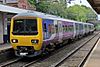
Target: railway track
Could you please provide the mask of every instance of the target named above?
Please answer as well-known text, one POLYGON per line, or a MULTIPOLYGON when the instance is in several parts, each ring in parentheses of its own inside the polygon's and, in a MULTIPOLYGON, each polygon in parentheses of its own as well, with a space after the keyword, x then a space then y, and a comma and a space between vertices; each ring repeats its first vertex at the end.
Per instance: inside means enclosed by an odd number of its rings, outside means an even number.
MULTIPOLYGON (((0 66, 1 67, 58 67, 63 65, 61 64, 64 64, 65 59, 67 59, 73 55, 75 51, 76 53, 77 51, 77 50, 83 46, 83 45, 87 43, 95 37, 97 33, 93 34, 95 35, 91 35, 86 38, 84 38, 81 40, 71 44, 65 46, 53 52, 48 56, 42 57, 40 57, 36 59, 37 58, 31 58, 33 59, 29 60, 25 58, 24 59, 22 58, 17 59, 4 64, 0 66), (80 47, 77 46, 81 45, 80 46, 80 47)), ((85 51, 84 49, 83 51, 85 51)))
POLYGON ((67 56, 57 63, 52 66, 55 67, 82 67, 90 54, 93 49, 98 41, 100 36, 99 37, 100 34, 97 34, 99 35, 89 41, 86 41, 88 42, 80 46, 73 51, 71 52, 69 56, 67 56))
MULTIPOLYGON (((71 49, 71 46, 69 45, 68 45, 62 49, 58 51, 57 52, 57 53, 52 55, 46 59, 45 59, 41 61, 41 60, 35 63, 32 63, 27 66, 24 67, 60 67, 58 66, 64 67, 60 65, 62 65, 62 63, 66 60, 64 59, 68 59, 70 57, 81 48, 84 47, 85 44, 87 44, 93 39, 97 36, 97 39, 95 39, 96 41, 99 37, 96 35, 93 36, 88 39, 88 37, 84 39, 83 39, 80 41, 73 44, 72 45, 71 43, 72 47, 71 49), (76 47, 73 47, 73 45, 77 45, 76 47), (74 50, 69 50, 72 49, 74 50), (60 51, 60 52, 59 53, 59 51, 60 51)), ((84 50, 82 51, 86 51, 88 50, 84 50)), ((75 65, 71 66, 74 67, 74 66, 75 65)), ((64 66, 67 67, 69 66, 64 66)), ((75 67, 77 67, 76 65, 75 67)), ((68 62, 69 62, 69 61, 68 60, 68 62)))
POLYGON ((38 61, 39 60, 41 59, 39 59, 27 58, 18 58, 16 59, 11 61, 7 63, 0 65, 0 67, 23 67, 34 61, 34 63, 38 61))
POLYGON ((13 63, 15 63, 20 60, 21 60, 21 58, 17 58, 13 60, 12 59, 9 63, 9 61, 5 63, 2 63, 0 66, 0 67, 4 67, 13 63))

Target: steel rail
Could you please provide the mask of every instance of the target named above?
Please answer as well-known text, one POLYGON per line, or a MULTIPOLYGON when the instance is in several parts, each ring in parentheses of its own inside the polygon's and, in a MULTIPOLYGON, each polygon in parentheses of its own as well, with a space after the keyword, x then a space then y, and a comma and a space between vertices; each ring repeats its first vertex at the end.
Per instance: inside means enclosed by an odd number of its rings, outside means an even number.
MULTIPOLYGON (((87 43, 94 38, 97 34, 83 44, 73 50, 69 53, 68 54, 68 55, 64 57, 58 62, 48 67, 57 67, 62 64, 65 60, 71 56, 81 48, 87 43)), ((99 33, 98 32, 98 34, 99 34, 99 33)))
POLYGON ((79 67, 83 67, 84 64, 90 55, 96 45, 100 38, 100 37, 99 37, 96 42, 93 46, 89 52, 83 59, 78 66, 79 67))
POLYGON ((17 62, 21 60, 23 58, 20 58, 13 60, 9 62, 2 65, 0 65, 0 67, 4 67, 17 62))

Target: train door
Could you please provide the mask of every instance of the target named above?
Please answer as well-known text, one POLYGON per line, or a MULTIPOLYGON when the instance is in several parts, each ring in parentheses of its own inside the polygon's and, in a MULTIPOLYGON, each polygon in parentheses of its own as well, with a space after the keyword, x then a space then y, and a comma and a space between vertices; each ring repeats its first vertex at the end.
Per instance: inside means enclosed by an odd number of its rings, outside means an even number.
POLYGON ((86 24, 84 25, 85 29, 85 33, 87 34, 87 25, 86 24))
POLYGON ((44 19, 43 22, 43 29, 44 33, 43 31, 44 37, 44 39, 49 39, 52 35, 54 31, 53 32, 53 28, 54 24, 53 25, 53 20, 44 19))
POLYGON ((63 40, 63 31, 62 22, 60 21, 58 21, 58 25, 59 37, 59 42, 62 42, 63 40))
POLYGON ((83 25, 83 36, 85 34, 84 23, 83 25))
POLYGON ((74 33, 73 37, 75 38, 76 34, 76 30, 75 23, 73 23, 74 33))
POLYGON ((46 21, 47 20, 43 19, 43 38, 44 40, 48 38, 47 27, 46 21))
POLYGON ((79 34, 82 35, 83 31, 82 32, 83 28, 83 27, 81 23, 79 25, 79 34))
POLYGON ((55 29, 54 33, 55 31, 56 35, 57 37, 58 29, 58 24, 57 20, 54 20, 54 25, 55 29))
POLYGON ((75 23, 76 31, 76 36, 80 35, 79 34, 79 24, 77 23, 75 23))
POLYGON ((56 39, 58 43, 59 39, 59 34, 58 25, 58 21, 56 20, 54 20, 54 26, 55 30, 54 31, 56 35, 55 36, 55 41, 56 39))

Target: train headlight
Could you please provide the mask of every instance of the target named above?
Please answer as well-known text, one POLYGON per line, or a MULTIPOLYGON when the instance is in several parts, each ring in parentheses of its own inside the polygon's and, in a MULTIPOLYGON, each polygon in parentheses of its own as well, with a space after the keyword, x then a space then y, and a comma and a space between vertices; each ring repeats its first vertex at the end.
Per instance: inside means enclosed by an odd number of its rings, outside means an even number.
POLYGON ((16 39, 12 39, 12 43, 18 43, 18 40, 16 39))
POLYGON ((31 40, 31 43, 34 44, 38 44, 39 40, 31 40))

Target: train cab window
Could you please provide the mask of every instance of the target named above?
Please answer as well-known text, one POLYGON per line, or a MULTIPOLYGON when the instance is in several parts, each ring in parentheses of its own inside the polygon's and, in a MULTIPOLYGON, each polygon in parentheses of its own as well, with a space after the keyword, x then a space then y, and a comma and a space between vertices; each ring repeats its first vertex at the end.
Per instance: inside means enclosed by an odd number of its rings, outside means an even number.
POLYGON ((37 20, 35 19, 28 19, 27 18, 26 23, 25 27, 26 25, 26 31, 37 31, 37 20))
POLYGON ((37 35, 38 34, 37 29, 37 20, 35 19, 15 19, 14 21, 13 28, 13 32, 11 32, 15 35, 37 35))
POLYGON ((20 19, 18 20, 14 20, 13 29, 14 32, 17 31, 15 32, 19 31, 23 31, 24 29, 24 22, 23 24, 24 20, 20 19))

